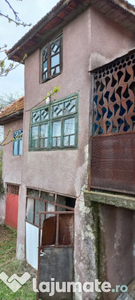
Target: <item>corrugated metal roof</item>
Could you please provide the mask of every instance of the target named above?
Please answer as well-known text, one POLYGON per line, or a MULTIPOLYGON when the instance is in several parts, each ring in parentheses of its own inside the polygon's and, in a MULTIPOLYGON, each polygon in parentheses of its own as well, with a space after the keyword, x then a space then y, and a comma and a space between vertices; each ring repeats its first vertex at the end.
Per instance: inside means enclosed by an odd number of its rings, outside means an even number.
POLYGON ((43 45, 50 35, 53 35, 60 30, 62 30, 63 26, 64 26, 78 15, 84 11, 87 7, 91 5, 98 9, 123 27, 135 33, 135 7, 124 0, 64 0, 60 0, 54 8, 44 17, 30 30, 7 52, 8 58, 17 61, 21 61, 26 53, 29 55, 37 49, 43 45))
POLYGON ((13 121, 17 119, 22 118, 23 114, 24 104, 24 97, 19 98, 17 101, 14 102, 3 110, 3 111, 0 112, 0 125, 5 125, 3 124, 7 123, 12 120, 13 121))

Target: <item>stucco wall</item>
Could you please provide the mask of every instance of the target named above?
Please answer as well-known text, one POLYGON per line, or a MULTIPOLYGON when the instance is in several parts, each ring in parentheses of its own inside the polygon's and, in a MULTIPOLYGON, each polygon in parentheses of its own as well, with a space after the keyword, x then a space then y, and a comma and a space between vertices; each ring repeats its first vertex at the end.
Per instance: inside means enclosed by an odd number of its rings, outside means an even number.
MULTIPOLYGON (((3 147, 3 181, 5 186, 5 183, 21 184, 21 166, 22 156, 13 156, 13 143, 11 142, 3 147)), ((13 129, 12 130, 6 141, 8 143, 13 137, 13 132, 20 129, 23 129, 23 120, 21 119, 22 120, 15 121, 5 125, 4 128, 4 136, 5 138, 7 134, 9 129, 13 129)))
MULTIPOLYGON (((116 285, 128 285, 134 278, 135 273, 134 264, 134 251, 133 253, 135 236, 134 229, 134 223, 135 211, 123 208, 119 208, 114 206, 100 204, 100 232, 101 236, 100 247, 100 268, 101 266, 100 272, 101 278, 100 278, 102 282, 106 280, 111 283, 112 288, 116 289, 116 285)), ((117 296, 120 292, 119 288, 117 293, 115 292, 107 294, 105 292, 103 295, 103 300, 115 300, 117 296)))
POLYGON ((135 35, 129 31, 124 29, 119 25, 111 20, 104 14, 92 7, 91 12, 91 56, 90 69, 94 69, 107 63, 118 57, 119 57, 125 54, 130 50, 135 47, 135 35))

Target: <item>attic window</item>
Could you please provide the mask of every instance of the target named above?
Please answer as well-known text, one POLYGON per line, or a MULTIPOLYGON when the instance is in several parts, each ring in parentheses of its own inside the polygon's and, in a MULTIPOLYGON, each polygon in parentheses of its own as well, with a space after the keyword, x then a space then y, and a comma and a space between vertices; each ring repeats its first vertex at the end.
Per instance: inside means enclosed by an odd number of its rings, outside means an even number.
POLYGON ((45 46, 42 50, 42 81, 44 82, 49 79, 58 75, 61 73, 62 65, 62 36, 59 36, 58 38, 52 41, 45 46))

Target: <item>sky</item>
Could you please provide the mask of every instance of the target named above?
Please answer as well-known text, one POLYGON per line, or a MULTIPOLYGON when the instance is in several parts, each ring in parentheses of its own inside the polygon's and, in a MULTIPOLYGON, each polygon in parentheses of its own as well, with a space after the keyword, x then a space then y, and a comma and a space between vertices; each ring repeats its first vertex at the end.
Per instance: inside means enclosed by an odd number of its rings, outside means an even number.
MULTIPOLYGON (((7 19, 3 17, 0 17, 0 47, 6 44, 8 50, 24 35, 43 17, 60 1, 56 0, 8 0, 12 5, 12 6, 17 13, 20 19, 27 24, 32 23, 31 27, 16 26, 13 22, 9 23, 7 19)), ((11 72, 5 77, 0 77, 0 97, 7 95, 12 95, 17 98, 24 95, 24 67, 25 66, 21 65, 11 72)), ((0 0, 0 10, 2 13, 14 18, 14 17, 5 0, 0 0)), ((0 60, 5 57, 5 53, 0 53, 0 60)))
MULTIPOLYGON (((28 32, 33 25, 34 25, 54 7, 58 2, 58 0, 10 0, 12 6, 18 13, 19 18, 24 22, 28 23, 32 23, 31 27, 16 26, 13 22, 9 23, 6 18, 0 17, 0 47, 7 43, 7 49, 10 49, 22 36, 28 32)), ((24 67, 25 66, 21 65, 13 71, 8 74, 8 76, 0 78, 0 97, 7 95, 12 95, 17 98, 24 95, 24 67)), ((0 0, 0 11, 4 14, 8 15, 13 18, 12 12, 9 8, 5 0, 0 0)), ((135 0, 129 0, 128 2, 135 5, 135 0)), ((0 54, 0 59, 4 58, 5 54, 0 54)))

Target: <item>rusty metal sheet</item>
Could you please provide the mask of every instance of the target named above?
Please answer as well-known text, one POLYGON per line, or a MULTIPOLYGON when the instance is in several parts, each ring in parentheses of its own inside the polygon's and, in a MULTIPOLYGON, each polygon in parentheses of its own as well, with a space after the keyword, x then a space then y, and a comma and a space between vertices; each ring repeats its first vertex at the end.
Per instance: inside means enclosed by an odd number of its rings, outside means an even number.
POLYGON ((60 215, 59 220, 59 245, 73 245, 73 235, 74 221, 74 217, 73 215, 69 215, 63 214, 65 215, 60 215))
POLYGON ((124 192, 135 193, 135 185, 134 181, 135 175, 135 132, 126 134, 122 134, 98 137, 94 137, 92 141, 92 150, 91 173, 91 187, 100 189, 117 190, 124 192))

